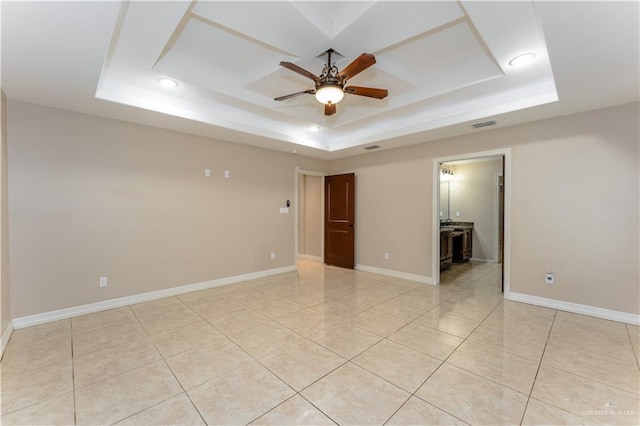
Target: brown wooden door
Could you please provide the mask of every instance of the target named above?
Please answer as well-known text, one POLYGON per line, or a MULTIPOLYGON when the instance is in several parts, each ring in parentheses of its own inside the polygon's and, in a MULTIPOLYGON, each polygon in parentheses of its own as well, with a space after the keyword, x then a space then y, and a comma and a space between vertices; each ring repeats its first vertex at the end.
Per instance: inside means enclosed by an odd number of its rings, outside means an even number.
POLYGON ((355 229, 355 173, 348 174, 325 176, 325 235, 324 258, 326 264, 352 269, 355 267, 354 245, 355 229))

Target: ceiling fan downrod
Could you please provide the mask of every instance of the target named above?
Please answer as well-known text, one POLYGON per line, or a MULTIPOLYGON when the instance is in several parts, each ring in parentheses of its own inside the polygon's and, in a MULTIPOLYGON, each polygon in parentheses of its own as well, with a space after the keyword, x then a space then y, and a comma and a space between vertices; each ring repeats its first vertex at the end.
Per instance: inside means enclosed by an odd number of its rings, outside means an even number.
POLYGON ((329 48, 326 52, 328 56, 327 62, 324 67, 320 76, 320 83, 316 86, 320 87, 327 84, 343 86, 346 81, 341 81, 338 75, 338 69, 335 64, 336 63, 332 64, 332 54, 334 50, 329 48))

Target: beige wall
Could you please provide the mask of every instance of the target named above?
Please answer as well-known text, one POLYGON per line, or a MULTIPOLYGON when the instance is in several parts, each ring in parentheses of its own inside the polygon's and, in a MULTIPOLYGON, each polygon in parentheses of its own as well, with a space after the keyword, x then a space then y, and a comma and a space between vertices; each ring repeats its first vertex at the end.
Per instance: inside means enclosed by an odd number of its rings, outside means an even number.
POLYGON ((508 147, 512 148, 511 291, 636 314, 640 313, 638 228, 639 224, 639 109, 637 103, 499 129, 482 131, 469 135, 334 161, 330 165, 330 173, 356 172, 357 176, 356 216, 356 263, 417 274, 431 276, 432 172, 433 158, 443 157, 508 147), (544 283, 544 273, 549 270, 555 273, 556 283, 551 286, 544 283), (390 251, 390 259, 386 262, 382 254, 390 251))
POLYGON ((498 196, 497 189, 497 174, 502 172, 502 160, 489 161, 455 164, 455 175, 450 183, 451 213, 452 220, 457 221, 474 222, 472 259, 497 261, 497 243, 498 221, 497 200, 498 196), (456 216, 456 211, 460 211, 460 217, 456 216))
POLYGON ((305 239, 302 254, 317 257, 321 257, 322 238, 322 214, 321 191, 322 179, 320 176, 304 175, 304 229, 305 239))
POLYGON ((0 248, 0 335, 4 333, 10 323, 11 319, 9 275, 9 240, 8 189, 7 132, 6 111, 7 113, 5 93, 0 90, 0 197, 0 239, 1 243, 0 248))
POLYGON ((325 162, 295 155, 266 150, 9 100, 8 106, 8 137, 11 166, 9 172, 10 247, 11 309, 14 318, 135 294, 286 266, 294 264, 294 214, 280 215, 278 209, 294 198, 295 168, 323 170, 325 162), (110 284, 102 289, 98 285, 100 276, 107 276, 110 284), (211 168, 212 177, 205 177, 205 168, 211 168), (230 180, 223 177, 224 170, 230 170, 230 180), (276 260, 270 260, 271 251, 276 252, 276 260))
POLYGON ((432 167, 435 158, 507 147, 512 148, 512 198, 511 291, 638 314, 639 310, 639 107, 633 104, 500 129, 329 162, 317 160, 9 100, 8 109, 10 250, 11 307, 13 318, 144 292, 291 265, 294 257, 293 239, 294 215, 279 215, 278 209, 294 196, 295 167, 336 173, 357 172, 356 263, 431 277, 432 167), (544 285, 544 271, 555 272, 556 285, 544 285), (109 276, 109 287, 98 288, 99 276, 109 276), (205 167, 213 169, 211 178, 204 177, 205 167), (231 179, 223 179, 224 169, 231 170, 231 179), (268 259, 271 251, 278 253, 275 262, 268 259))

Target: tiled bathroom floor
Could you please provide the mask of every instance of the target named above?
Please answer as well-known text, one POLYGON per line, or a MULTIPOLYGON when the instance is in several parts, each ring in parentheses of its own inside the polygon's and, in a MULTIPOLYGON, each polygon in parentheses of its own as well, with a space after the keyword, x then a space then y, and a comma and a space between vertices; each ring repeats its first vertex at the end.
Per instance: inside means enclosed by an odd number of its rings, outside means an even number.
POLYGON ((444 284, 438 287, 368 273, 327 267, 313 262, 301 262, 299 271, 92 314, 15 331, 1 363, 1 424, 243 424, 312 425, 335 424, 530 424, 640 424, 638 356, 640 331, 638 327, 503 300, 498 283, 498 264, 464 264, 443 273, 444 284))

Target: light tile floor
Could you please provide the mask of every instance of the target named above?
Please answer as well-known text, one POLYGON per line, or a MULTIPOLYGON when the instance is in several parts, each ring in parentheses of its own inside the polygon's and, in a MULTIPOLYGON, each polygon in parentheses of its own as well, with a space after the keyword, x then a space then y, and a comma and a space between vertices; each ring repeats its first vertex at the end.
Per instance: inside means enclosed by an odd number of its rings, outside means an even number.
POLYGON ((120 308, 15 331, 1 363, 1 424, 243 424, 314 425, 335 424, 538 424, 640 424, 639 369, 640 328, 618 323, 503 300, 499 289, 499 265, 466 263, 444 272, 439 287, 362 272, 326 267, 313 262, 300 262, 300 271, 120 308))

